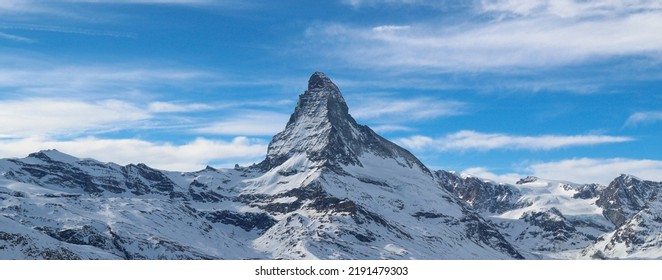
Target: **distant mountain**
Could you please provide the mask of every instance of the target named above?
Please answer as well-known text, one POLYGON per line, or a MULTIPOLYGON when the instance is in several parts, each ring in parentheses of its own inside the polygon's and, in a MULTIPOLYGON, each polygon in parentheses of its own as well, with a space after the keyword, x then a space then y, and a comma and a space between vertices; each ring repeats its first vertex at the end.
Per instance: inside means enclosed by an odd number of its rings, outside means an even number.
POLYGON ((312 75, 285 129, 270 142, 265 160, 252 166, 229 169, 208 168, 195 172, 172 172, 153 169, 143 164, 123 166, 70 156, 55 150, 40 151, 25 158, 0 160, 0 259, 477 259, 572 258, 662 258, 660 207, 657 193, 662 185, 623 175, 607 186, 573 184, 529 177, 512 186, 445 171, 431 171, 412 154, 378 135, 367 126, 360 125, 353 119, 337 86, 321 72, 312 75))
POLYGON ((662 207, 662 201, 657 194, 662 188, 662 183, 641 180, 629 175, 622 175, 616 178, 607 186, 596 184, 575 184, 567 182, 528 177, 521 180, 515 185, 500 184, 469 176, 461 176, 445 171, 438 171, 437 175, 441 179, 440 184, 474 207, 481 215, 495 224, 506 239, 528 258, 550 258, 561 259, 594 258, 602 259, 613 258, 645 258, 658 259, 662 258, 662 207))

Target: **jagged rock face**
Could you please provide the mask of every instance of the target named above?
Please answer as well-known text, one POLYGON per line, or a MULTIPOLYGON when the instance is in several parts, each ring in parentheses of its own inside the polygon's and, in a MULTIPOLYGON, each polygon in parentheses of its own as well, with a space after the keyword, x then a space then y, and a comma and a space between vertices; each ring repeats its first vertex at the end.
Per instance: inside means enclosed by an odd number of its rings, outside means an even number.
POLYGON ((621 258, 662 258, 662 200, 658 195, 662 186, 662 182, 645 181, 628 175, 622 175, 610 183, 608 187, 599 192, 599 198, 596 203, 603 208, 604 216, 618 226, 616 230, 600 237, 595 244, 587 247, 582 253, 582 257, 598 259, 621 258))
POLYGON ((621 258, 636 259, 658 259, 662 258, 660 251, 662 248, 662 201, 656 200, 650 202, 646 208, 638 212, 614 231, 602 236, 592 245, 583 250, 581 256, 585 258, 600 259, 617 259, 621 258))
POLYGON ((623 225, 633 216, 638 212, 647 207, 648 203, 656 199, 660 188, 662 188, 662 184, 649 181, 642 181, 632 176, 622 175, 612 181, 609 186, 600 193, 599 198, 596 202, 597 205, 603 208, 603 212, 606 217, 617 226, 623 225))
POLYGON ((517 181, 516 183, 517 185, 521 185, 523 184, 535 182, 539 180, 540 179, 534 176, 528 176, 525 178, 523 178, 517 181))
POLYGON ((417 165, 422 168, 426 169, 422 163, 407 151, 394 144, 378 135, 367 126, 359 125, 349 113, 348 107, 337 86, 324 74, 316 71, 310 78, 308 84, 308 90, 299 96, 299 101, 284 131, 276 135, 270 143, 265 161, 260 164, 265 170, 278 166, 297 154, 305 153, 310 160, 321 163, 335 165, 361 165, 359 158, 363 153, 368 152, 384 157, 402 157, 408 166, 417 165))
POLYGON ((462 200, 470 204, 475 209, 481 212, 500 214, 517 207, 517 201, 521 194, 515 187, 509 185, 490 182, 474 177, 463 178, 453 173, 444 171, 435 172, 440 184, 449 191, 455 194, 462 200))

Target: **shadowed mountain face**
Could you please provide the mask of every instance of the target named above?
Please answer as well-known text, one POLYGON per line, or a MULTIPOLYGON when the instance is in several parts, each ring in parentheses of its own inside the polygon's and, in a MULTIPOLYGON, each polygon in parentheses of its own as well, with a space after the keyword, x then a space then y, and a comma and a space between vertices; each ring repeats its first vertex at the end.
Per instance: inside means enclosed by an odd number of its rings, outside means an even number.
POLYGON ((657 191, 661 184, 623 177, 608 186, 571 184, 529 177, 515 185, 506 185, 444 171, 431 172, 412 154, 378 135, 367 126, 359 125, 352 117, 338 87, 324 73, 316 72, 311 76, 285 129, 273 137, 264 161, 256 165, 231 169, 207 168, 197 172, 171 172, 154 169, 142 164, 123 166, 70 156, 54 150, 42 151, 21 159, 0 159, 0 259, 512 259, 531 258, 626 257, 641 244, 647 246, 639 256, 662 256, 655 238, 659 233, 657 191), (620 244, 630 249, 624 254, 620 244))

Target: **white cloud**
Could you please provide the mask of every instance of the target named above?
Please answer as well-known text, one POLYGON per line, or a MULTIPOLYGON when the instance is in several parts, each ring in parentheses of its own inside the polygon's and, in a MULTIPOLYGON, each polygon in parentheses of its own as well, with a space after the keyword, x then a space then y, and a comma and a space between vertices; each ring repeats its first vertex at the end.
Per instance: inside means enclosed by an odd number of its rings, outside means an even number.
POLYGON ((87 65, 57 66, 51 61, 38 62, 34 59, 0 56, 0 79, 0 88, 3 92, 0 102, 0 123, 0 137, 8 138, 33 137, 74 137, 84 134, 92 135, 103 132, 131 129, 159 128, 163 129, 176 128, 190 132, 191 128, 208 126, 206 133, 233 135, 267 135, 282 127, 287 120, 287 116, 277 114, 265 115, 260 119, 250 115, 262 114, 258 111, 246 112, 246 116, 220 110, 231 108, 275 108, 290 104, 291 100, 241 100, 207 103, 185 100, 159 100, 175 89, 189 91, 198 87, 209 88, 227 84, 242 86, 244 85, 219 73, 174 68, 136 67, 125 65, 105 65, 101 66, 87 65), (216 126, 215 131, 209 127, 212 115, 231 119, 216 126), (241 126, 248 123, 235 120, 230 115, 249 120, 248 126, 241 126), (211 112, 208 116, 194 115, 200 111, 211 112), (282 121, 277 126, 272 123, 282 121))
POLYGON ((535 1, 535 5, 528 1, 497 1, 495 5, 479 6, 478 13, 496 13, 493 20, 454 23, 447 21, 430 21, 413 24, 408 27, 383 32, 381 27, 356 27, 334 24, 321 28, 323 32, 309 32, 309 36, 320 39, 327 55, 341 58, 357 66, 404 70, 433 69, 444 71, 479 71, 518 67, 554 67, 624 56, 639 55, 658 58, 662 56, 662 32, 658 31, 662 23, 662 4, 649 1, 628 1, 632 4, 618 4, 614 1, 559 1, 566 4, 550 4, 558 1, 535 1), (506 16, 514 13, 528 15, 512 17, 506 16))
POLYGON ((655 122, 662 121, 662 111, 652 111, 648 112, 638 112, 631 115, 627 120, 625 124, 627 126, 634 126, 645 123, 650 123, 655 122))
POLYGON ((264 141, 242 137, 236 137, 231 142, 199 138, 181 145, 176 145, 168 143, 156 143, 134 139, 100 139, 92 137, 63 141, 58 141, 36 138, 27 138, 15 140, 0 140, 0 158, 13 157, 23 157, 30 153, 43 149, 56 149, 74 156, 84 158, 92 158, 105 162, 113 162, 123 165, 131 163, 144 163, 152 167, 166 170, 181 171, 193 171, 202 169, 210 162, 233 161, 244 162, 254 159, 258 160, 266 154, 267 145, 264 141))
POLYGON ((76 28, 53 25, 25 24, 17 24, 0 24, 0 29, 15 30, 21 30, 34 31, 47 32, 66 33, 83 35, 94 36, 103 36, 123 38, 131 38, 135 37, 135 34, 131 33, 100 30, 81 28, 76 28))
POLYGON ((383 133, 396 132, 400 131, 401 132, 412 131, 413 129, 409 127, 405 126, 395 125, 378 125, 376 126, 371 126, 371 129, 378 133, 383 133))
POLYGON ((662 9, 662 5, 659 1, 643 0, 623 0, 619 1, 609 0, 556 0, 552 1, 546 0, 531 0, 527 1, 509 0, 482 0, 480 8, 487 13, 504 13, 519 16, 536 16, 549 15, 563 18, 600 16, 645 11, 652 11, 662 9))
POLYGON ((555 135, 523 136, 493 133, 482 133, 468 130, 464 130, 436 139, 430 137, 418 135, 406 138, 397 139, 396 141, 406 147, 415 150, 432 149, 441 151, 454 150, 472 150, 485 151, 498 149, 515 150, 549 150, 575 146, 582 146, 633 141, 634 139, 629 137, 625 137, 601 135, 555 135))
POLYGON ((214 123, 204 127, 193 129, 193 132, 199 133, 223 135, 238 135, 261 136, 272 136, 283 130, 289 118, 289 115, 274 112, 252 111, 243 111, 234 114, 233 118, 226 120, 214 123))
POLYGON ((14 35, 1 32, 0 33, 0 39, 4 39, 12 41, 27 43, 31 43, 35 41, 33 40, 25 37, 19 36, 14 35))
POLYGON ((372 30, 376 32, 389 32, 396 31, 409 30, 410 28, 410 26, 406 25, 407 26, 391 25, 384 25, 382 26, 378 26, 373 28, 372 30))
POLYGON ((159 129, 175 129, 197 133, 242 136, 272 136, 282 130, 287 122, 289 115, 275 112, 254 110, 234 110, 223 112, 225 120, 214 123, 210 116, 218 114, 220 109, 241 107, 247 105, 269 106, 260 102, 237 102, 206 104, 196 103, 155 101, 145 105, 112 99, 107 99, 96 101, 88 101, 72 99, 31 98, 32 99, 6 100, 0 99, 0 123, 0 138, 51 137, 76 137, 84 134, 91 135, 113 131, 159 129), (203 117, 193 114, 202 111, 211 112, 209 116, 203 117))
POLYGON ((356 100, 356 104, 352 107, 357 108, 351 110, 351 115, 359 119, 374 120, 381 120, 386 119, 391 122, 395 121, 399 122, 411 120, 431 119, 439 117, 459 115, 463 114, 466 107, 466 103, 457 101, 445 100, 440 100, 432 98, 417 98, 397 99, 381 96, 383 97, 360 98, 356 100))
POLYGON ((523 177, 530 176, 534 176, 545 179, 565 181, 583 184, 586 183, 598 183, 603 185, 607 185, 615 178, 622 174, 634 175, 644 180, 662 181, 662 161, 645 159, 611 158, 604 159, 598 158, 575 158, 564 160, 530 164, 522 168, 518 168, 517 172, 513 172, 502 174, 495 173, 484 167, 469 168, 461 172, 477 177, 503 183, 513 184, 523 177))
POLYGON ((161 86, 179 87, 200 84, 219 78, 216 74, 192 70, 160 68, 147 68, 124 65, 82 66, 53 66, 53 63, 43 63, 28 59, 21 60, 16 58, 1 59, 4 65, 0 66, 0 88, 11 89, 10 93, 22 96, 29 95, 47 95, 87 97, 91 95, 106 94, 118 96, 125 96, 133 91, 138 91, 161 86))
POLYGON ((414 0, 342 0, 343 3, 349 5, 356 7, 367 6, 365 5, 385 4, 397 4, 395 3, 409 4, 414 3, 420 1, 414 0))
POLYGON ((76 3, 96 3, 119 4, 176 4, 187 5, 208 4, 217 3, 223 1, 213 0, 65 0, 65 2, 76 3))
POLYGON ((149 119, 150 115, 134 105, 126 102, 115 100, 104 100, 96 102, 89 102, 46 99, 26 99, 24 100, 0 100, 0 124, 0 137, 10 138, 61 135, 75 135, 86 131, 103 130, 114 130, 133 125, 137 122, 149 119))
POLYGON ((441 8, 454 5, 467 5, 462 1, 449 1, 427 0, 342 0, 342 3, 354 7, 354 8, 371 7, 386 5, 415 5, 429 7, 437 8, 441 8))
POLYGON ((396 139, 395 142, 409 149, 416 150, 422 150, 430 148, 435 149, 442 149, 443 144, 439 146, 440 142, 430 137, 418 135, 416 135, 409 137, 396 139))
POLYGON ((188 5, 215 4, 230 2, 232 1, 206 0, 73 0, 51 1, 29 0, 2 0, 0 3, 0 13, 38 13, 61 14, 60 8, 63 4, 72 3, 106 4, 165 4, 188 5))
POLYGON ((0 13, 1 13, 24 12, 30 10, 33 3, 33 1, 31 0, 2 0, 4 1, 0 1, 0 13))
POLYGON ((538 177, 552 179, 560 179, 578 183, 599 183, 605 185, 609 184, 613 179, 621 174, 628 174, 636 176, 646 180, 662 181, 662 161, 642 159, 613 158, 609 159, 577 158, 554 162, 540 163, 529 166, 526 171, 538 177))
POLYGON ((159 101, 155 102, 149 103, 147 110, 154 113, 177 113, 181 112, 202 111, 212 110, 216 107, 208 104, 196 103, 185 103, 163 102, 159 101))
POLYGON ((526 177, 518 173, 497 174, 492 172, 488 169, 483 167, 476 167, 472 168, 467 168, 460 173, 472 176, 493 181, 499 183, 514 184, 520 179, 526 177))

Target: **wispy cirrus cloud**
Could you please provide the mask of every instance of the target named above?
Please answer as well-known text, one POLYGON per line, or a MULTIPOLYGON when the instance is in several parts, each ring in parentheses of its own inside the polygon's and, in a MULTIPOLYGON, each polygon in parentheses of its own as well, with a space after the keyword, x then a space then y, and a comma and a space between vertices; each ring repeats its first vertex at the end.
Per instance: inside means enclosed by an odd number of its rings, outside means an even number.
POLYGON ((378 125, 376 126, 370 126, 372 127, 370 128, 379 133, 400 132, 405 132, 414 130, 410 127, 399 125, 378 125))
MULTIPOLYGON (((188 135, 198 127, 200 133, 241 136, 252 135, 267 135, 275 131, 274 127, 282 128, 288 116, 273 112, 284 106, 289 106, 293 100, 277 99, 225 99, 215 95, 214 101, 197 94, 197 89, 205 91, 221 86, 256 86, 251 83, 223 73, 178 67, 140 66, 129 64, 110 64, 96 65, 59 63, 47 60, 40 61, 19 56, 11 57, 0 56, 0 89, 4 93, 0 97, 0 122, 7 125, 0 126, 0 137, 9 138, 32 137, 71 137, 129 130, 136 131, 177 129, 188 135), (236 112, 238 108, 255 110, 250 112, 236 112), (277 126, 266 124, 281 121, 277 126), (222 124, 217 119, 225 119, 222 124), (172 98, 185 98, 180 100, 172 98)), ((283 81, 263 81, 259 85, 266 86, 283 81)))
POLYGON ((388 97, 389 96, 375 96, 373 97, 364 97, 356 98, 351 113, 355 117, 359 119, 370 120, 383 120, 401 122, 415 120, 431 119, 464 114, 469 105, 464 102, 449 100, 444 100, 427 97, 412 97, 404 99, 388 97))
POLYGON ((176 113, 198 111, 204 111, 213 110, 219 107, 213 105, 200 103, 194 103, 172 102, 156 101, 148 104, 147 109, 148 112, 157 113, 176 113))
POLYGON ((118 19, 127 16, 127 14, 120 14, 107 6, 177 6, 208 10, 240 10, 253 8, 259 5, 248 1, 232 0, 119 0, 115 1, 109 0, 66 0, 52 1, 30 0, 1 0, 0 5, 0 11, 3 21, 15 23, 10 28, 30 30, 98 36, 124 37, 133 38, 137 35, 133 33, 119 32, 103 29, 71 27, 71 23, 84 22, 88 26, 100 23, 112 23, 118 19), (21 24, 26 21, 34 21, 37 17, 42 24, 29 26, 21 24), (61 21, 66 20, 69 24, 61 21))
POLYGON ((414 5, 437 8, 445 8, 453 6, 463 6, 472 5, 471 1, 442 1, 420 0, 340 0, 344 4, 349 5, 355 8, 370 7, 385 5, 414 5))
POLYGON ((143 163, 155 168, 178 171, 194 171, 202 169, 211 162, 219 163, 225 167, 229 167, 236 163, 243 163, 250 160, 258 161, 266 154, 267 144, 264 140, 243 137, 237 137, 229 141, 218 140, 203 138, 197 138, 189 142, 179 145, 166 142, 153 142, 136 139, 104 139, 93 137, 86 137, 60 141, 38 138, 6 139, 0 139, 0 158, 13 157, 24 157, 30 153, 43 149, 56 149, 74 156, 84 158, 92 158, 106 162, 113 162, 118 164, 143 163))
POLYGON ((210 4, 222 2, 227 2, 229 1, 207 0, 66 0, 63 2, 76 3, 96 3, 119 4, 168 4, 189 5, 210 4))
POLYGON ((212 103, 208 104, 177 101, 155 101, 144 104, 114 99, 93 100, 40 98, 18 99, 0 100, 0 124, 0 138, 51 137, 74 137, 80 135, 94 135, 113 131, 134 130, 176 129, 190 133, 231 136, 271 136, 282 130, 290 115, 271 111, 267 108, 251 110, 237 109, 252 104, 263 104, 259 102, 212 103), (223 121, 215 121, 219 114, 223 121))
POLYGON ((27 96, 42 96, 56 95, 62 97, 78 96, 82 97, 96 94, 125 95, 129 92, 147 90, 151 88, 164 86, 175 87, 193 86, 213 82, 220 78, 219 74, 195 70, 175 68, 143 67, 128 65, 70 65, 58 66, 51 63, 36 62, 32 60, 19 60, 13 59, 1 59, 5 64, 0 67, 0 88, 5 88, 6 95, 27 96))
POLYGON ((2 32, 0 32, 0 39, 3 39, 18 42, 28 43, 32 43, 35 41, 29 38, 15 35, 14 35, 2 32))
POLYGON ((35 1, 29 0, 3 0, 5 1, 0 1, 0 13, 20 13, 36 9, 34 7, 35 1))
POLYGON ((93 29, 74 27, 68 27, 56 25, 50 25, 28 24, 18 23, 10 24, 4 23, 0 25, 0 29, 9 30, 35 31, 46 32, 65 33, 85 35, 92 36, 104 36, 122 38, 135 38, 135 34, 126 32, 118 32, 103 30, 93 29))
POLYGON ((430 69, 438 71, 491 71, 507 68, 557 67, 626 56, 662 57, 662 33, 657 31, 662 24, 662 6, 654 1, 627 1, 623 4, 604 0, 584 1, 568 0, 564 1, 479 1, 470 12, 490 19, 467 22, 425 21, 399 26, 390 25, 378 26, 353 26, 334 23, 314 28, 317 32, 308 32, 309 37, 331 47, 322 49, 327 55, 344 60, 360 67, 404 70, 430 69))
POLYGON ((625 126, 636 126, 641 124, 645 124, 649 123, 658 122, 662 121, 662 111, 649 111, 647 112, 638 112, 631 115, 630 116, 625 122, 625 126))
POLYGON ((230 119, 211 123, 205 126, 193 129, 192 132, 197 133, 217 135, 236 135, 259 136, 272 136, 283 130, 290 116, 286 114, 264 111, 243 110, 232 114, 234 116, 230 119))
POLYGON ((541 0, 522 1, 512 0, 480 0, 480 11, 487 13, 496 13, 502 16, 544 16, 549 15, 564 18, 589 17, 641 12, 644 11, 654 11, 662 9, 662 5, 659 1, 641 0, 614 1, 608 0, 590 0, 586 1, 576 0, 557 0, 553 1, 541 0))
POLYGON ((11 138, 42 136, 51 136, 76 135, 84 132, 117 130, 129 126, 134 125, 138 122, 149 119, 150 115, 140 108, 133 104, 118 100, 111 99, 94 102, 86 102, 75 100, 47 99, 24 99, 22 100, 0 100, 0 124, 0 137, 11 138))
POLYGON ((161 4, 184 5, 218 4, 232 2, 229 0, 224 1, 214 0, 72 0, 50 1, 28 0, 4 0, 0 2, 0 12, 37 13, 46 13, 55 11, 55 7, 72 3, 104 4, 161 4))
POLYGON ((420 4, 426 1, 418 0, 342 0, 342 3, 356 7, 357 7, 380 4, 420 4))
POLYGON ((506 150, 550 150, 578 146, 583 146, 634 141, 634 139, 629 137, 601 135, 550 135, 528 136, 512 135, 496 133, 482 133, 468 130, 464 130, 439 138, 434 138, 418 135, 395 140, 402 145, 413 150, 423 150, 430 149, 440 151, 458 150, 463 151, 470 150, 485 151, 501 149, 506 150))

